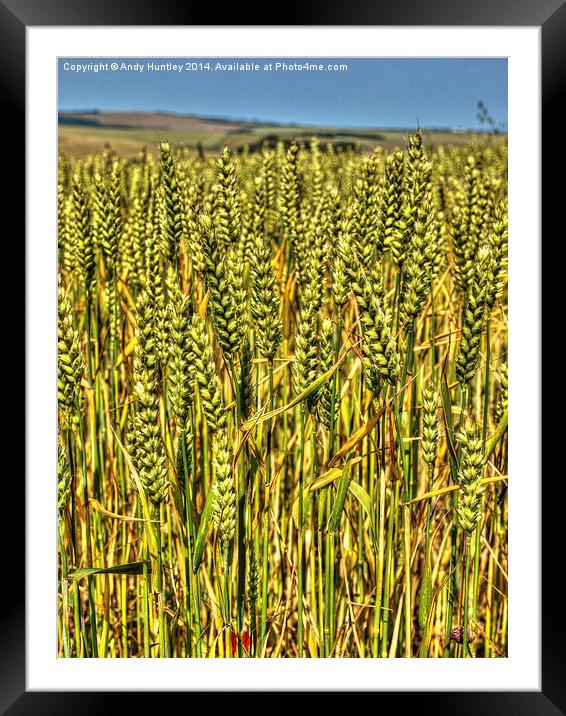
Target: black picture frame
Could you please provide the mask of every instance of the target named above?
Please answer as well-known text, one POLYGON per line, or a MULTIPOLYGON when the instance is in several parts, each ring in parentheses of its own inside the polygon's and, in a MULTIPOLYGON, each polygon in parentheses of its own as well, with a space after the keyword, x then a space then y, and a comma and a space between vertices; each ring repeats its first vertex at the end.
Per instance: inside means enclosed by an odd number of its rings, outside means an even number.
MULTIPOLYGON (((328 1, 319 7, 307 0, 295 8, 292 0, 285 2, 282 18, 289 22, 272 24, 332 25, 491 26, 541 26, 542 47, 542 127, 546 140, 541 147, 544 167, 564 167, 564 135, 560 104, 564 91, 564 69, 566 65, 566 0, 478 0, 474 4, 464 0, 400 0, 384 3, 351 0, 347 3, 328 1)), ((105 25, 207 25, 219 8, 204 9, 185 0, 0 0, 0 97, 4 106, 3 159, 20 180, 8 182, 2 195, 14 216, 21 220, 25 213, 23 164, 25 141, 26 26, 105 25)), ((564 481, 559 473, 553 475, 552 498, 549 490, 543 504, 543 615, 524 614, 524 627, 527 631, 540 618, 542 626, 542 690, 538 692, 476 692, 470 683, 470 692, 403 692, 402 707, 407 708, 409 699, 421 713, 479 714, 550 715, 566 713, 566 675, 564 614, 555 591, 559 558, 552 540, 553 525, 563 523, 564 481)), ((113 713, 132 706, 133 693, 28 692, 25 685, 25 605, 22 586, 25 580, 24 522, 20 519, 8 548, 3 550, 2 608, 0 612, 0 714, 89 714, 102 710, 113 713)), ((563 206, 563 183, 547 170, 542 187, 545 224, 548 228, 563 206)), ((25 506, 24 477, 13 467, 5 475, 2 489, 3 505, 25 506)), ((246 8, 230 4, 221 11, 225 24, 246 25, 246 8)), ((143 694, 145 708, 164 707, 164 694, 143 694)), ((3 335, 18 335, 17 320, 8 316, 3 318, 3 335)), ((388 694, 381 694, 375 707, 383 708, 388 694)), ((31 451, 30 436, 26 435, 26 449, 31 451)), ((4 507, 4 514, 18 510, 4 507)), ((16 245, 20 240, 14 236, 11 240, 16 245)), ((233 708, 245 708, 242 702, 233 708)), ((400 695, 394 695, 396 705, 400 695)))

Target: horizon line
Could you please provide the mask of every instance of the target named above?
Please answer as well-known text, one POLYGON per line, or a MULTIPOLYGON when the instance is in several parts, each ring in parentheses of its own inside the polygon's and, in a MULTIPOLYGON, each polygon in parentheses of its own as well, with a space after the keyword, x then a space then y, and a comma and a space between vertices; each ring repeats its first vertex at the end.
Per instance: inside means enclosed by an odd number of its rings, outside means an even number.
MULTIPOLYGON (((58 108, 58 114, 92 114, 111 113, 134 114, 157 114, 181 117, 204 119, 216 121, 237 122, 246 122, 256 124, 312 128, 319 128, 324 127, 338 129, 378 130, 385 131, 412 131, 413 127, 406 125, 345 125, 310 123, 290 121, 220 115, 211 115, 195 113, 178 112, 173 110, 157 109, 101 109, 97 108, 79 109, 64 109, 58 108)), ((490 128, 475 127, 460 125, 435 125, 423 126, 417 120, 414 125, 424 130, 447 131, 461 130, 465 131, 487 133, 491 132, 490 128)), ((507 134, 507 129, 497 128, 498 133, 507 134)))

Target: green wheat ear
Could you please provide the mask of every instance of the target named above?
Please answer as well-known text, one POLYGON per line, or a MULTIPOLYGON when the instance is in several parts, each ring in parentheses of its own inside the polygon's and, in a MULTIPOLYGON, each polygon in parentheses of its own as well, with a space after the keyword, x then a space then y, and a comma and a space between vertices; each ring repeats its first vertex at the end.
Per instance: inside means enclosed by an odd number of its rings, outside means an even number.
POLYGON ((189 361, 193 367, 195 380, 198 387, 203 410, 208 429, 213 434, 220 430, 226 430, 226 415, 223 408, 221 386, 215 369, 212 346, 205 321, 196 313, 191 317, 190 334, 190 346, 189 361))
POLYGON ((160 417, 158 393, 157 350, 154 334, 154 319, 155 311, 151 298, 145 291, 138 296, 136 319, 136 341, 134 353, 134 375, 133 394, 135 401, 135 411, 129 433, 131 457, 146 493, 154 505, 159 506, 167 497, 169 484, 167 463, 160 428, 160 417))
POLYGON ((167 280, 169 301, 167 306, 169 323, 168 360, 168 375, 171 388, 170 393, 171 405, 180 430, 186 430, 192 395, 191 385, 193 381, 194 365, 189 361, 190 337, 191 298, 183 293, 178 283, 174 269, 170 267, 167 280))
POLYGON ((346 303, 351 289, 351 277, 356 274, 352 263, 355 257, 353 246, 354 238, 354 227, 355 205, 350 205, 347 209, 341 221, 337 231, 336 242, 334 249, 332 267, 332 294, 334 302, 340 311, 346 303))
POLYGON ((146 225, 145 242, 145 275, 143 285, 144 290, 153 306, 153 326, 155 342, 156 358, 163 367, 168 363, 169 321, 161 268, 161 261, 159 236, 152 222, 148 221, 146 225))
POLYGON ((486 247, 481 247, 478 253, 477 263, 470 283, 462 320, 462 334, 458 353, 456 359, 456 376, 459 382, 463 385, 467 384, 475 375, 479 361, 482 332, 486 305, 486 289, 489 276, 489 268, 491 257, 490 249, 486 247))
POLYGON ((233 355, 241 350, 248 328, 249 317, 248 312, 248 293, 245 283, 245 258, 244 253, 245 245, 241 242, 230 247, 226 254, 226 268, 227 286, 232 318, 228 326, 230 332, 233 355))
POLYGON ((203 279, 205 274, 205 262, 202 249, 201 232, 201 228, 199 224, 199 217, 203 211, 202 200, 197 189, 194 184, 190 184, 184 188, 182 199, 184 208, 183 217, 186 225, 184 231, 187 241, 189 254, 193 268, 196 274, 203 279))
POLYGON ((108 269, 112 274, 116 269, 122 229, 122 172, 120 163, 116 161, 112 165, 111 176, 106 184, 100 175, 96 179, 98 187, 98 198, 96 223, 97 227, 97 237, 107 264, 108 269))
POLYGON ((321 227, 317 226, 314 230, 310 247, 308 257, 305 263, 303 284, 301 288, 301 304, 308 304, 311 311, 317 314, 320 310, 324 299, 324 282, 328 257, 328 253, 327 236, 321 227))
POLYGON ((75 172, 72 179, 71 210, 71 235, 68 239, 74 243, 75 257, 75 267, 87 291, 91 292, 95 271, 95 249, 91 223, 91 216, 83 181, 80 174, 75 172))
POLYGON ((402 216, 403 185, 404 179, 404 154, 400 149, 396 149, 392 154, 388 155, 385 161, 385 172, 382 181, 377 230, 377 244, 378 254, 391 248, 395 244, 397 254, 400 250, 399 242, 402 238, 401 220, 402 216))
POLYGON ((482 440, 480 432, 474 423, 467 423, 458 435, 461 447, 461 454, 459 474, 461 489, 458 504, 458 515, 461 527, 469 533, 473 532, 480 521, 481 513, 481 497, 483 490, 481 484, 485 459, 482 446, 482 440))
MULTIPOLYGON (((307 303, 301 310, 300 321, 295 338, 295 350, 292 374, 294 391, 297 395, 301 393, 318 377, 318 361, 316 319, 316 315, 307 303)), ((312 393, 307 400, 307 407, 311 412, 315 412, 318 394, 312 393)))
POLYGON ((378 165, 376 156, 374 152, 362 162, 361 175, 354 185, 355 211, 355 229, 358 254, 363 265, 367 266, 372 259, 377 243, 379 182, 377 177, 378 165))
POLYGON ((60 509, 69 501, 71 490, 72 474, 67 452, 63 441, 61 435, 59 435, 58 440, 58 508, 60 509))
POLYGON ((429 172, 427 168, 428 162, 424 153, 421 129, 411 136, 408 141, 406 171, 404 183, 403 201, 399 223, 399 230, 391 242, 391 257, 396 266, 403 267, 409 251, 416 223, 424 221, 423 208, 428 203, 429 187, 429 172))
POLYGON ((422 421, 423 425, 422 434, 421 445, 423 460, 426 463, 433 466, 436 460, 439 435, 439 419, 438 415, 439 399, 438 393, 434 389, 434 384, 431 382, 427 388, 423 389, 422 394, 422 421))
POLYGON ((240 404, 241 416, 244 420, 252 414, 254 405, 254 396, 252 352, 249 339, 247 337, 244 341, 240 356, 240 404))
POLYGON ((241 275, 237 274, 235 266, 229 264, 228 257, 223 253, 217 240, 217 235, 211 217, 205 214, 201 219, 202 243, 203 256, 205 265, 205 283, 209 293, 209 302, 213 327, 218 341, 227 360, 231 361, 234 355, 239 350, 241 341, 243 325, 243 316, 239 300, 242 296, 243 288, 241 281, 241 275))
POLYGON ((279 292, 271 262, 271 250, 261 233, 257 233, 253 245, 253 251, 251 259, 252 290, 251 295, 251 312, 254 323, 255 339, 259 354, 272 362, 282 341, 282 322, 279 315, 280 307, 279 292))
POLYGON ((73 240, 74 230, 72 224, 73 220, 72 199, 69 197, 60 196, 59 201, 61 207, 59 221, 59 253, 62 266, 69 277, 75 274, 77 262, 76 259, 76 246, 73 240))
POLYGON ((228 443, 227 431, 223 428, 216 433, 213 440, 212 455, 215 477, 213 486, 214 494, 214 504, 213 513, 215 526, 218 532, 222 554, 226 558, 230 551, 230 545, 235 533, 236 523, 236 495, 232 470, 232 459, 228 443))
POLYGON ((161 227, 161 236, 164 254, 169 262, 174 265, 176 264, 182 235, 182 209, 175 164, 169 143, 165 141, 160 143, 161 169, 160 195, 162 200, 161 227))
POLYGON ((480 244, 485 208, 481 195, 482 180, 475 156, 469 155, 464 166, 463 179, 453 214, 452 225, 452 240, 454 260, 454 278, 458 288, 465 295, 473 278, 478 249, 480 244))
POLYGON ((64 412, 68 421, 72 418, 77 408, 81 413, 84 399, 81 383, 86 373, 85 361, 78 332, 75 328, 72 307, 70 302, 66 295, 61 282, 59 282, 58 293, 58 396, 59 406, 64 412))
POLYGON ((490 249, 490 260, 488 269, 489 277, 486 287, 486 307, 489 312, 492 310, 497 300, 502 297, 504 286, 504 279, 507 261, 508 227, 507 207, 506 203, 502 203, 496 208, 494 219, 488 234, 486 242, 490 249))
POLYGON ((145 226, 146 220, 145 216, 147 208, 139 197, 135 196, 132 200, 131 210, 124 226, 121 257, 122 263, 122 273, 127 272, 127 282, 134 292, 138 291, 142 284, 145 267, 145 226))
POLYGON ((407 224, 408 237, 405 244, 403 292, 401 300, 400 313, 402 320, 406 320, 410 323, 416 319, 424 306, 430 288, 432 265, 432 258, 434 250, 435 232, 434 216, 431 193, 431 181, 432 165, 422 157, 414 167, 411 175, 413 183, 409 190, 408 198, 409 209, 412 213, 410 223, 407 224))
POLYGON ((239 243, 241 227, 241 217, 237 191, 237 180, 235 167, 229 146, 225 146, 217 163, 217 193, 214 219, 217 237, 221 248, 225 250, 229 247, 239 243))
POLYGON ((497 374, 499 391, 499 397, 495 409, 495 421, 497 425, 508 408, 508 364, 506 360, 501 366, 497 374))
POLYGON ((300 182, 297 164, 298 146, 293 140, 285 155, 282 170, 279 209, 285 237, 291 246, 298 283, 303 282, 303 267, 305 259, 305 251, 304 236, 300 221, 300 182))
POLYGON ((248 598, 249 607, 251 612, 255 612, 257 602, 259 595, 259 570, 257 560, 252 546, 250 553, 249 564, 249 575, 248 598))
MULTIPOLYGON (((322 374, 328 371, 334 363, 334 325, 330 319, 325 318, 322 322, 320 332, 320 373, 322 374)), ((340 407, 340 401, 339 396, 335 396, 334 415, 332 419, 332 381, 327 381, 323 386, 320 395, 320 399, 321 417, 324 425, 329 429, 332 421, 337 424, 340 407)))
POLYGON ((400 368, 400 361, 392 325, 392 317, 385 296, 381 271, 379 264, 374 264, 372 274, 368 276, 360 262, 354 246, 345 241, 339 241, 339 248, 344 258, 344 264, 350 276, 352 290, 359 308, 363 339, 364 368, 374 397, 378 396, 385 382, 393 385, 399 376, 400 368))

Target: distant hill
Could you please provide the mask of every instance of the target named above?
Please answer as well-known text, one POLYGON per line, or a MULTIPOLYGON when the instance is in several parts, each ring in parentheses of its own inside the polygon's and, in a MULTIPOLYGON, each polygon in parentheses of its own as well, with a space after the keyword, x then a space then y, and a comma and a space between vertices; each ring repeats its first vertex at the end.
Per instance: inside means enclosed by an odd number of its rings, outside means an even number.
MULTIPOLYGON (((154 146, 165 137, 174 144, 183 145, 194 151, 200 148, 205 152, 216 152, 226 143, 237 151, 247 146, 252 151, 261 147, 264 142, 274 145, 278 140, 289 141, 293 138, 307 142, 314 136, 318 137, 322 145, 329 142, 338 147, 359 145, 362 151, 370 151, 378 144, 387 149, 404 144, 404 138, 410 130, 322 127, 302 125, 281 124, 258 121, 217 118, 193 115, 184 115, 161 112, 139 112, 121 111, 103 112, 94 110, 86 112, 59 112, 59 151, 78 157, 102 151, 105 145, 110 145, 120 156, 131 157, 138 153, 142 145, 154 146)), ((425 133, 427 144, 431 149, 438 144, 464 144, 470 139, 471 133, 457 130, 439 129, 425 133)))
POLYGON ((230 132, 254 127, 257 123, 236 121, 188 115, 180 115, 161 112, 128 112, 124 111, 106 112, 92 111, 94 112, 77 113, 63 112, 59 113, 59 125, 73 125, 105 127, 117 129, 127 129, 154 130, 160 132, 171 132, 194 133, 226 131, 230 132))

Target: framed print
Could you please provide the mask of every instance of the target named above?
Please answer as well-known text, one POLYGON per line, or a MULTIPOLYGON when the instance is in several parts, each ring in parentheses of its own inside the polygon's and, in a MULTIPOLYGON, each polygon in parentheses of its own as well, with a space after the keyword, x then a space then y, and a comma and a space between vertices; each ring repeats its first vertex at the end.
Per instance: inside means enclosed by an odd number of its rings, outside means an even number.
MULTIPOLYGON (((89 8, 2 2, 3 89, 17 127, 26 107, 26 533, 11 535, 3 626, 2 708, 8 713, 100 709, 119 691, 393 690, 443 712, 463 700, 467 712, 560 713, 564 710, 562 622, 549 586, 556 558, 546 534, 543 567, 540 384, 541 128, 558 120, 565 13, 559 1, 525 9, 498 2, 484 17, 455 15, 455 3, 426 14, 360 9, 347 18, 334 6, 299 26, 209 25, 172 4, 89 8)), ((22 167, 24 137, 7 143, 7 167, 22 167)), ((553 487, 543 524, 555 524, 561 486, 553 487)), ((553 209, 556 185, 544 182, 544 209, 553 209)))

